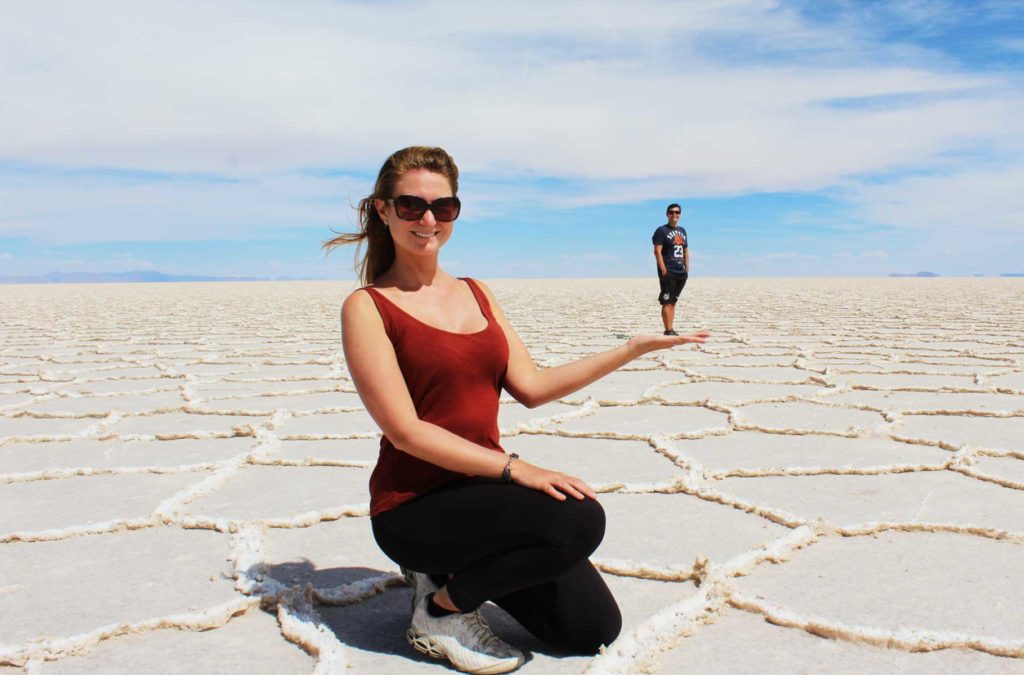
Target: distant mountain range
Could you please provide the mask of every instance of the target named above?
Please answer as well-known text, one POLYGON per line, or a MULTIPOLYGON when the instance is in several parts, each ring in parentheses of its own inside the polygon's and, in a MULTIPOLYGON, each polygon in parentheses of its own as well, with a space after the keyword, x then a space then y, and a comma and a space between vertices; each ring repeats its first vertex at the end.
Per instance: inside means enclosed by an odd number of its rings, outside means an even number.
MULTIPOLYGON (((890 273, 888 277, 921 277, 926 278, 935 277, 939 277, 940 275, 936 273, 925 271, 913 273, 914 274, 906 273, 890 273)), ((1010 277, 1024 277, 1024 273, 1002 273, 1000 274, 991 276, 1010 277)), ((974 274, 975 277, 983 277, 988 275, 982 274, 974 274)))
POLYGON ((189 275, 175 275, 149 270, 138 270, 122 272, 53 272, 40 276, 0 276, 0 284, 37 284, 60 283, 127 283, 150 282, 227 282, 250 281, 276 281, 309 280, 292 277, 262 277, 246 276, 232 277, 189 275))
MULTIPOLYGON (((39 276, 10 276, 0 275, 0 284, 38 284, 83 283, 138 283, 171 282, 237 282, 260 281, 312 281, 327 280, 323 277, 300 277, 278 276, 277 277, 177 275, 148 270, 119 272, 52 272, 39 276)), ((915 273, 890 273, 888 277, 937 277, 941 275, 931 272, 924 271, 915 273)), ((1024 273, 1004 273, 994 276, 1009 277, 1024 277, 1024 273)), ((975 278, 989 275, 975 274, 975 278)))

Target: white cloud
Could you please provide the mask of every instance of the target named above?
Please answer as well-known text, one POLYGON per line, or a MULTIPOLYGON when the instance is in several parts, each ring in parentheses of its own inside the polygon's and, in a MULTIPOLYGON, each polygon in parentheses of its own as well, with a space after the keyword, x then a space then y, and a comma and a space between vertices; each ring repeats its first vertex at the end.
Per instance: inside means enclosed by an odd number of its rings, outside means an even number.
MULTIPOLYGON (((923 48, 883 41, 871 24, 890 18, 927 32, 957 19, 956 5, 906 2, 870 8, 850 2, 845 19, 814 25, 783 3, 755 0, 692 2, 521 2, 513 13, 497 5, 450 1, 373 3, 317 0, 90 2, 41 0, 0 6, 0 129, 0 161, 0 234, 64 242, 257 237, 261 228, 350 226, 353 203, 369 188, 367 177, 392 150, 413 143, 443 144, 454 154, 474 192, 462 223, 511 209, 524 200, 554 208, 768 192, 827 192, 852 202, 859 220, 914 232, 953 232, 972 226, 1003 255, 1024 228, 1018 186, 1024 183, 1024 91, 1010 75, 973 73, 923 48), (179 172, 180 176, 152 179, 60 172, 70 166, 179 172), (298 168, 329 166, 358 172, 335 177, 297 173, 298 168), (214 182, 193 172, 206 172, 237 181, 214 182), (42 167, 21 175, 9 167, 42 167)), ((763 268, 787 259, 828 271, 838 257, 769 253, 763 268)), ((906 256, 875 242, 868 252, 850 254, 881 265, 906 256)))
POLYGON ((807 254, 789 251, 791 252, 777 252, 766 254, 762 256, 757 256, 757 259, 772 261, 775 260, 784 260, 817 259, 821 256, 811 254, 807 254))
POLYGON ((20 132, 0 137, 0 156, 33 161, 168 170, 258 173, 319 164, 375 167, 392 149, 417 142, 444 144, 468 171, 509 171, 610 180, 668 177, 699 192, 816 189, 841 177, 925 161, 951 146, 1021 132, 1021 96, 997 78, 873 62, 887 47, 839 29, 813 29, 792 12, 771 2, 663 3, 522 3, 515 12, 486 8, 470 11, 459 2, 395 3, 312 2, 302 3, 233 1, 213 3, 38 3, 7 6, 0 41, 0 83, 12 96, 0 122, 20 132), (750 66, 705 54, 704 45, 714 42, 774 52, 798 45, 805 51, 846 55, 847 62, 791 57, 776 65, 750 66), (822 105, 832 99, 920 93, 960 94, 893 110, 843 109, 822 105), (971 121, 987 119, 984 130, 971 121))
POLYGON ((849 196, 866 220, 947 235, 962 232, 965 237, 981 234, 989 235, 1000 232, 1024 234, 1024 169, 1023 165, 1007 169, 982 168, 950 174, 904 176, 882 184, 861 183, 850 189, 849 196))
POLYGON ((353 177, 316 177, 285 174, 246 177, 236 182, 212 182, 201 180, 142 181, 112 177, 71 178, 42 174, 20 177, 0 183, 0 214, 8 214, 10 221, 0 220, 0 236, 31 236, 36 239, 67 243, 110 240, 131 241, 231 239, 259 238, 265 228, 320 227, 326 237, 331 229, 350 229, 355 219, 351 206, 369 188, 353 177))
MULTIPOLYGON (((34 234, 37 226, 31 222, 0 219, 0 236, 25 236, 34 234)), ((3 198, 6 191, 0 186, 0 203, 3 203, 3 198)))

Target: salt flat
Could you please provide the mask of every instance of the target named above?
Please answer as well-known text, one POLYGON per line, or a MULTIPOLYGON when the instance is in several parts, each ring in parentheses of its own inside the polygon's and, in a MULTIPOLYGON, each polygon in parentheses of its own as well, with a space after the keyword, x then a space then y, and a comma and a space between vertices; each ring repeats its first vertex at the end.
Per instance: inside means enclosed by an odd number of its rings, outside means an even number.
MULTIPOLYGON (((606 539, 593 558, 621 604, 625 625, 620 639, 595 658, 568 657, 549 651, 493 606, 484 610, 497 632, 532 655, 523 673, 790 673, 797 672, 1024 673, 1024 380, 1024 279, 706 279, 694 278, 681 297, 677 329, 713 331, 710 343, 650 355, 564 399, 530 411, 504 396, 499 420, 506 448, 544 465, 577 473, 600 490, 609 521, 606 539)), ((344 282, 0 286, 0 673, 358 673, 447 672, 405 644, 410 592, 372 540, 367 515, 367 488, 378 432, 356 396, 340 350, 338 309, 351 284, 344 282)), ((619 344, 627 335, 660 331, 655 279, 623 280, 494 281, 490 284, 539 364, 553 365, 619 344)))

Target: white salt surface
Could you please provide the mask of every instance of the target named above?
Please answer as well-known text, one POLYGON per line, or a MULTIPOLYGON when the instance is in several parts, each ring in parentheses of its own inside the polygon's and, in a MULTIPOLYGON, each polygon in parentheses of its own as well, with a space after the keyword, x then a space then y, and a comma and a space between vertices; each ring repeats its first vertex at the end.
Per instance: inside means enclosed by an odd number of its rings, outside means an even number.
MULTIPOLYGON (((712 330, 711 343, 652 354, 564 399, 532 410, 504 401, 499 415, 505 446, 538 463, 579 474, 600 490, 608 519, 606 538, 593 557, 621 604, 625 628, 617 641, 596 657, 570 657, 550 651, 493 606, 484 610, 499 634, 532 654, 522 673, 1024 672, 1024 627, 1019 572, 1024 562, 1024 325, 1014 308, 1024 307, 1024 283, 1014 279, 695 280, 681 297, 678 328, 712 330)), ((357 398, 340 350, 338 310, 349 283, 4 286, 0 304, 0 669, 16 672, 423 673, 448 671, 404 643, 410 592, 374 543, 367 514, 367 482, 380 434, 357 398)), ((624 336, 660 330, 653 279, 589 281, 498 281, 491 286, 539 364, 553 365, 621 343, 624 336)))

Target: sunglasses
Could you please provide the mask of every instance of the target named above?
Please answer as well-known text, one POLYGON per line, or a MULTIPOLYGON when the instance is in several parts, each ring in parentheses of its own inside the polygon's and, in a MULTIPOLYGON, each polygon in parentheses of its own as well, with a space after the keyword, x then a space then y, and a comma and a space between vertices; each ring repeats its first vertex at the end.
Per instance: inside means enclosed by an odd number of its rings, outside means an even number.
POLYGON ((458 218, 461 208, 461 202, 456 196, 437 199, 430 203, 420 197, 409 195, 402 195, 386 201, 394 205, 397 216, 403 220, 412 221, 420 220, 428 210, 432 212, 437 221, 454 221, 458 218))
POLYGON ((670 215, 677 215, 681 214, 681 211, 679 210, 672 210, 668 211, 669 216, 670 215))

